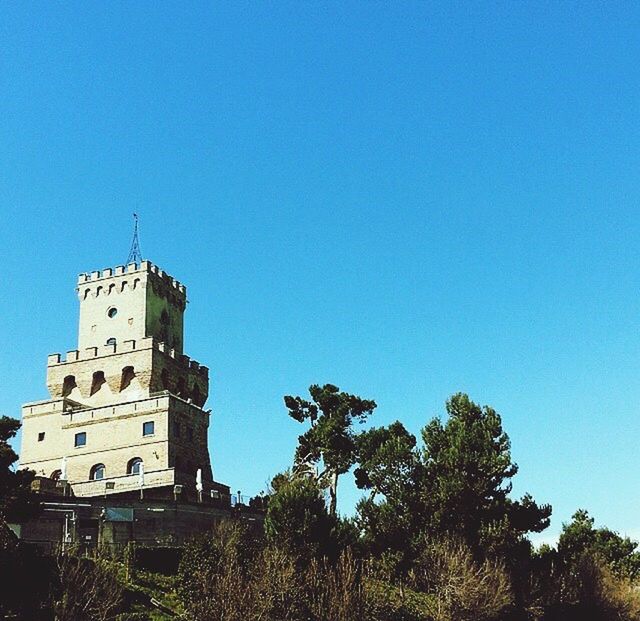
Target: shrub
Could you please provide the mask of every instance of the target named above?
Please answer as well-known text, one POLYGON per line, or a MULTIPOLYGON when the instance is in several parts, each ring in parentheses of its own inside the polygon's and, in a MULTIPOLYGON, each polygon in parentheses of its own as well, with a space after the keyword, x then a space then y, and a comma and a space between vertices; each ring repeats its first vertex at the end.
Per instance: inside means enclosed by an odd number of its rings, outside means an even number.
POLYGON ((414 571, 414 581, 419 590, 432 594, 435 605, 432 613, 434 621, 480 621, 494 618, 506 612, 513 600, 508 574, 500 562, 489 560, 479 562, 475 561, 469 547, 462 543, 445 539, 426 543, 423 548, 414 571))
POLYGON ((52 605, 56 621, 107 621, 115 618, 122 601, 123 588, 118 579, 116 570, 109 562, 99 558, 95 559, 84 558, 69 552, 59 552, 56 557, 56 563, 58 583, 52 596, 52 605))

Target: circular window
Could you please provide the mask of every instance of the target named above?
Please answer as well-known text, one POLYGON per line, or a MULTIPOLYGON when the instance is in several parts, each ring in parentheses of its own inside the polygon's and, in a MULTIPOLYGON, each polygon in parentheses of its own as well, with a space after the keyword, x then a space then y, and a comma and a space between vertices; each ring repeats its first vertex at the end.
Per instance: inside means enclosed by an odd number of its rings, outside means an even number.
POLYGON ((108 309, 107 314, 109 318, 113 318, 117 315, 118 311, 117 308, 113 307, 112 307, 108 309))

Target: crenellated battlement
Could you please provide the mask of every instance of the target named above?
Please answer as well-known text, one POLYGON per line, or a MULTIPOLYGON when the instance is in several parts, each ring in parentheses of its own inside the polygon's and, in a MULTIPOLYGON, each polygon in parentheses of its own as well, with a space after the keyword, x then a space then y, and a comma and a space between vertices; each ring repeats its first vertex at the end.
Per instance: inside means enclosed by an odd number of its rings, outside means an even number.
POLYGON ((50 367, 109 356, 151 349, 158 350, 177 362, 180 366, 206 378, 210 369, 185 355, 178 352, 164 343, 156 341, 152 336, 136 340, 126 340, 117 344, 86 348, 82 350, 69 350, 64 356, 59 353, 49 354, 46 365, 50 367))
MULTIPOLYGON (((125 266, 121 265, 113 268, 106 268, 101 271, 84 272, 79 274, 77 282, 78 288, 112 278, 146 273, 153 274, 167 285, 173 288, 182 295, 186 296, 186 287, 176 279, 172 277, 156 265, 148 261, 143 261, 139 264, 135 263, 131 263, 125 266)), ((111 292, 103 289, 105 293, 111 292)), ((116 287, 115 291, 119 290, 116 287)))

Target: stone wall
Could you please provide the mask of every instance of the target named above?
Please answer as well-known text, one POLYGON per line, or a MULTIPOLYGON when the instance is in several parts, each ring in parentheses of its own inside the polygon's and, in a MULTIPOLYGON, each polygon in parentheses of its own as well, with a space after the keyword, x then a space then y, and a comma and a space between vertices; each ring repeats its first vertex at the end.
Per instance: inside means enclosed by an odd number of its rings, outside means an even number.
POLYGON ((93 406, 147 397, 151 394, 167 390, 185 399, 190 399, 199 406, 203 406, 208 396, 209 388, 208 368, 168 347, 163 343, 149 337, 138 340, 124 341, 118 344, 69 351, 63 360, 59 353, 48 356, 47 385, 52 399, 66 397, 81 404, 93 406))
POLYGON ((166 343, 181 354, 183 346, 183 313, 186 307, 186 290, 184 286, 150 262, 144 260, 138 267, 136 263, 79 275, 77 290, 80 302, 80 314, 78 348, 101 347, 113 338, 117 343, 126 340, 136 340, 151 336, 166 343))
POLYGON ((49 477, 56 471, 62 469, 62 459, 66 458, 67 479, 75 489, 78 484, 91 483, 82 490, 104 489, 104 481, 91 481, 91 469, 100 463, 105 465, 105 480, 114 480, 127 477, 129 464, 135 457, 143 460, 146 485, 174 484, 174 477, 157 479, 156 472, 177 470, 194 480, 196 469, 201 468, 204 482, 212 480, 207 438, 208 434, 209 414, 193 404, 169 394, 155 397, 93 408, 77 409, 63 399, 26 405, 23 409, 23 446, 20 465, 34 470, 37 475, 49 477), (152 420, 154 424, 153 435, 143 435, 143 424, 152 420), (86 445, 74 446, 77 433, 86 433, 86 445))

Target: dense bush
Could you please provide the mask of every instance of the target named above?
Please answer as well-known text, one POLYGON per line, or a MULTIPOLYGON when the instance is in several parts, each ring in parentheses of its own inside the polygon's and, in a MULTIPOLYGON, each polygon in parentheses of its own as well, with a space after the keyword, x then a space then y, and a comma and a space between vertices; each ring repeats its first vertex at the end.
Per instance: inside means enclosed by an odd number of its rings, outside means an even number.
POLYGON ((114 618, 121 605, 124 588, 112 563, 99 558, 93 559, 77 556, 68 552, 59 552, 56 557, 57 579, 52 598, 52 607, 56 621, 108 621, 114 618))
POLYGON ((268 544, 258 545, 247 537, 247 532, 242 524, 237 522, 223 522, 209 537, 197 539, 186 547, 179 570, 179 594, 189 617, 195 621, 316 621, 331 619, 338 621, 358 621, 364 617, 364 601, 361 572, 356 562, 347 551, 333 563, 297 555, 290 549, 268 544))

